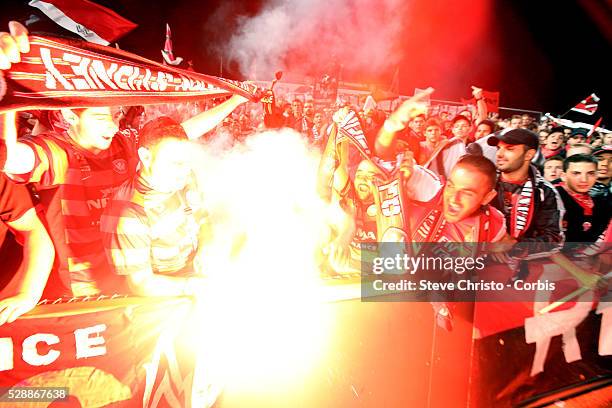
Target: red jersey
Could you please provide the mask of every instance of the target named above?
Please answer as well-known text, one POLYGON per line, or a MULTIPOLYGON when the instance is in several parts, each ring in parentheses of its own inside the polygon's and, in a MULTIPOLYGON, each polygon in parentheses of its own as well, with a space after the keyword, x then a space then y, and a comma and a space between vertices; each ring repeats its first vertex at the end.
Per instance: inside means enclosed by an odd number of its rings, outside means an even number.
POLYGON ((75 296, 98 294, 102 283, 112 276, 105 255, 99 225, 101 215, 116 189, 128 179, 134 176, 137 163, 137 135, 135 131, 126 129, 116 134, 109 148, 96 154, 86 151, 79 146, 68 136, 55 133, 49 133, 19 140, 31 147, 35 154, 35 162, 33 170, 29 174, 9 175, 13 180, 24 183, 32 182, 38 191, 41 203, 46 213, 45 217, 57 254, 56 261, 61 282, 75 296))

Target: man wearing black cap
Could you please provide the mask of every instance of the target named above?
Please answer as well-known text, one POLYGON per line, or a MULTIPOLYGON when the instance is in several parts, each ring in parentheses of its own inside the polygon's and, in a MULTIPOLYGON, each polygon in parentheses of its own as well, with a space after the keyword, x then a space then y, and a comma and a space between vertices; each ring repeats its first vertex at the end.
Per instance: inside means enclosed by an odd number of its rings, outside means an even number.
POLYGON ((581 128, 577 128, 572 131, 568 139, 567 138, 566 147, 568 148, 573 145, 579 143, 585 143, 587 138, 588 131, 585 129, 581 128))
POLYGON ((597 171, 597 181, 591 189, 589 193, 592 197, 603 197, 609 200, 612 195, 612 145, 604 145, 594 151, 593 154, 598 160, 597 171))
MULTIPOLYGON (((561 224, 563 205, 554 187, 542 177, 531 161, 536 154, 539 142, 538 135, 527 129, 506 129, 488 138, 488 144, 497 147, 496 160, 496 167, 500 173, 496 187, 497 195, 491 204, 504 213, 509 234, 516 241, 542 244, 559 243, 563 241, 563 235, 561 231, 561 224)), ((544 246, 532 248, 532 253, 541 251, 537 248, 544 250, 544 246)))

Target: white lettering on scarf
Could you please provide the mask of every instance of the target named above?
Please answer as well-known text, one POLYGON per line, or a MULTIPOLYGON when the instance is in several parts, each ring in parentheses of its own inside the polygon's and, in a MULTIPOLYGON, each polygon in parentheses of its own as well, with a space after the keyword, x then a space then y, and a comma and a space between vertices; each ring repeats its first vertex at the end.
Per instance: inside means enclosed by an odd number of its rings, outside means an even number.
POLYGON ((105 90, 152 91, 192 92, 219 89, 213 85, 202 80, 194 79, 181 74, 174 74, 167 72, 157 71, 127 64, 120 64, 99 59, 93 59, 72 53, 41 47, 40 52, 41 59, 45 67, 45 84, 48 90, 105 90))

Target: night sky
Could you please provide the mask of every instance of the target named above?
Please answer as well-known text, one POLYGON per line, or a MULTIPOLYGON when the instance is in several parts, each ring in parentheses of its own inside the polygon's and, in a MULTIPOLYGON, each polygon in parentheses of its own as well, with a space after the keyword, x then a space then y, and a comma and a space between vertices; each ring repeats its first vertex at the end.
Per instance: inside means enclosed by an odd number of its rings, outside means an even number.
MULTIPOLYGON (((428 0, 413 1, 402 28, 402 58, 399 66, 401 94, 412 94, 415 87, 435 86, 437 99, 457 100, 468 95, 472 84, 501 92, 501 106, 527 109, 561 114, 593 91, 601 98, 600 109, 596 116, 604 115, 604 125, 610 126, 612 95, 609 90, 610 66, 609 59, 612 40, 612 12, 606 0, 546 2, 522 0, 459 0, 451 1, 428 0)), ((159 61, 164 39, 166 21, 172 26, 175 55, 193 60, 196 71, 219 76, 220 58, 216 50, 229 39, 236 28, 238 18, 256 15, 264 2, 259 0, 246 2, 185 0, 162 1, 148 0, 95 0, 140 26, 119 41, 122 49, 159 61)), ((29 13, 39 14, 38 10, 27 6, 27 1, 2 1, 2 25, 15 16, 24 22, 29 13)), ((347 70, 344 79, 357 82, 367 80, 389 87, 396 65, 373 75, 347 70)), ((235 62, 224 60, 224 77, 243 79, 235 62)), ((71 35, 48 21, 40 21, 31 29, 71 35)), ((320 55, 321 61, 330 56, 320 55)))

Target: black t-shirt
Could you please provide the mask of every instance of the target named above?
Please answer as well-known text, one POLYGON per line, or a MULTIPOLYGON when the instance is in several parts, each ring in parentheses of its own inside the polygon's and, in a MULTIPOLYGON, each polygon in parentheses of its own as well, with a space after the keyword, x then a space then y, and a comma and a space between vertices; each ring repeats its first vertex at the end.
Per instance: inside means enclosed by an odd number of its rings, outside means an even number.
POLYGON ((601 234, 605 232, 612 216, 612 203, 607 199, 603 197, 594 197, 593 202, 594 206, 592 210, 592 215, 585 215, 584 209, 567 193, 563 187, 556 187, 565 206, 565 213, 563 219, 563 226, 565 230, 566 243, 591 243, 596 241, 601 234))
POLYGON ((499 208, 504 215, 508 222, 510 218, 513 205, 513 196, 521 193, 524 183, 515 183, 505 182, 500 180, 498 184, 501 188, 500 190, 503 192, 499 198, 503 201, 503 208, 499 208))

